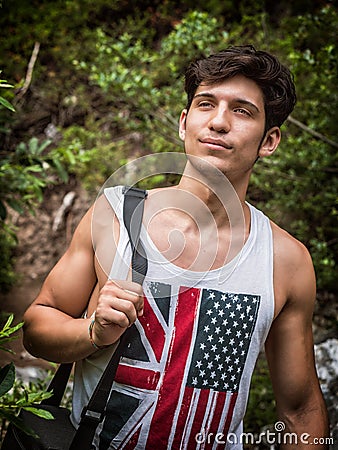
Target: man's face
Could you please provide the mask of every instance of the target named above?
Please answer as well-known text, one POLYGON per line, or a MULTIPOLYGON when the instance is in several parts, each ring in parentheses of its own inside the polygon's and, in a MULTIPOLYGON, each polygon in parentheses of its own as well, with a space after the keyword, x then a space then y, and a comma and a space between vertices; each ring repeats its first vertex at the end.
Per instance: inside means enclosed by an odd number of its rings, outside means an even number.
POLYGON ((240 177, 250 172, 258 156, 266 156, 260 154, 262 139, 264 135, 265 121, 264 101, 262 91, 255 82, 241 75, 239 75, 220 83, 213 85, 200 85, 195 94, 189 111, 183 111, 180 120, 180 137, 184 141, 186 154, 196 156, 205 159, 227 175, 229 179, 240 177))

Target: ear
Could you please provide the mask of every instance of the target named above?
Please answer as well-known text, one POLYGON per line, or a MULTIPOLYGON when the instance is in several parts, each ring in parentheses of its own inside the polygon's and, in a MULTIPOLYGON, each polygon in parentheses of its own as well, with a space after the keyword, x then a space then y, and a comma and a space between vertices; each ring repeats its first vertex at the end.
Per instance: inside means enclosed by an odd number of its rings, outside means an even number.
POLYGON ((266 134, 259 149, 258 155, 261 157, 271 156, 274 153, 278 146, 281 139, 281 132, 279 127, 274 127, 270 129, 269 129, 266 134))
POLYGON ((181 113, 179 121, 179 136, 182 141, 184 141, 185 137, 186 125, 187 111, 185 108, 181 113))

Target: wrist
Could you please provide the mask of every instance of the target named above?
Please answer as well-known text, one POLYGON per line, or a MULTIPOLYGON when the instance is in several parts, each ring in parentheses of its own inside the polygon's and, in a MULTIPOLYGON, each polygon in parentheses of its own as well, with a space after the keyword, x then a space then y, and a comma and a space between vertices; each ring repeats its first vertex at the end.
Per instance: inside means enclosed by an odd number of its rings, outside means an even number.
POLYGON ((92 346, 95 350, 101 350, 106 348, 110 345, 103 345, 101 346, 97 344, 94 340, 93 335, 93 329, 95 322, 95 318, 93 318, 90 322, 88 330, 89 338, 90 342, 92 346))

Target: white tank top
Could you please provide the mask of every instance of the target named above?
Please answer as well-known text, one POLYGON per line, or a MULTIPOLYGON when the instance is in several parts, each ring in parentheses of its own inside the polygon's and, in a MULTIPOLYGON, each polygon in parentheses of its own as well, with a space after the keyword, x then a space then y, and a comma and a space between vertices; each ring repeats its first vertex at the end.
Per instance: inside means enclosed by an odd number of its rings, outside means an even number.
MULTIPOLYGON (((251 224, 249 236, 240 253, 232 261, 221 268, 204 273, 183 270, 166 260, 153 243, 143 226, 140 237, 148 257, 148 271, 143 284, 145 300, 144 314, 133 327, 133 335, 121 361, 107 406, 105 418, 98 427, 94 443, 97 449, 175 449, 223 448, 235 450, 242 449, 242 420, 245 413, 252 373, 259 353, 263 346, 271 325, 274 313, 273 274, 273 247, 271 226, 268 218, 250 204, 251 224)), ((112 353, 113 347, 97 352, 76 364, 74 382, 72 420, 75 426, 79 423, 82 408, 87 402, 112 353)), ((130 267, 131 253, 127 231, 124 226, 122 217, 123 205, 122 186, 106 189, 104 193, 120 222, 120 235, 117 252, 110 273, 112 279, 126 279, 130 267)))

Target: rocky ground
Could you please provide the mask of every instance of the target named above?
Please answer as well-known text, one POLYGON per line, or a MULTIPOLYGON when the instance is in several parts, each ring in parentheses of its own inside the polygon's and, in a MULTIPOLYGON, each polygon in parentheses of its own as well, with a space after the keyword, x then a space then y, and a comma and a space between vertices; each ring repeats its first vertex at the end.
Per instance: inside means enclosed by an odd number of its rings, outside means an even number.
MULTIPOLYGON (((16 268, 18 275, 18 281, 14 288, 8 293, 0 293, 0 309, 5 312, 14 312, 16 322, 21 320, 24 311, 36 296, 46 275, 63 253, 70 241, 73 232, 80 219, 93 200, 74 182, 66 186, 59 186, 46 192, 45 199, 42 205, 38 208, 35 216, 14 214, 14 222, 18 229, 19 245, 16 252, 16 268)), ((338 448, 338 351, 337 318, 337 298, 332 294, 319 292, 314 319, 315 348, 318 372, 329 411, 331 424, 336 443, 334 448, 338 448)), ((20 334, 18 339, 10 345, 16 354, 0 353, 0 367, 10 361, 14 361, 19 375, 30 378, 37 376, 39 370, 50 366, 47 362, 31 357, 23 347, 20 334)))

